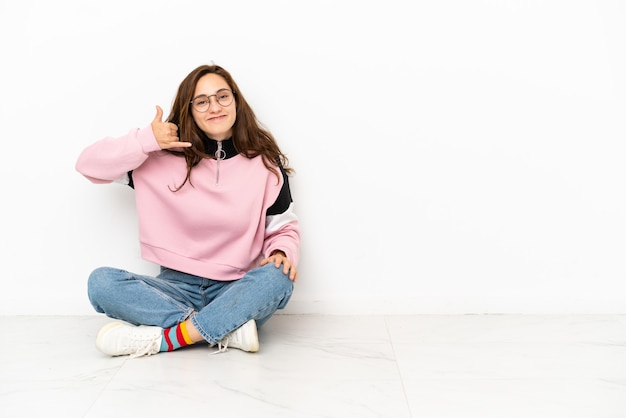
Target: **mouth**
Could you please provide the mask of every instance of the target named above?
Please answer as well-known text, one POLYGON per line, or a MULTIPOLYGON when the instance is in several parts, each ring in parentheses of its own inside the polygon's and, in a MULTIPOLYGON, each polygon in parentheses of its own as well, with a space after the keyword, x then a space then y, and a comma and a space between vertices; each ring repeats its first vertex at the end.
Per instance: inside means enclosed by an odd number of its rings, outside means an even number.
POLYGON ((211 117, 206 120, 208 121, 212 121, 212 122, 216 121, 220 121, 226 118, 226 115, 221 115, 219 116, 211 117))

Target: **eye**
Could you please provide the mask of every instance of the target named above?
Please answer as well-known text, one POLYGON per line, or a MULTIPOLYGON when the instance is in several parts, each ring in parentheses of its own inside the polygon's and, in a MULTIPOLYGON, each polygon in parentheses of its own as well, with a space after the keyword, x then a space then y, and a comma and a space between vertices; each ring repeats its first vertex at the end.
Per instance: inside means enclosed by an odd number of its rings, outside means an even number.
POLYGON ((197 106, 204 106, 208 104, 209 102, 208 98, 206 97, 199 97, 194 100, 194 104, 197 106))
POLYGON ((220 93, 219 94, 219 99, 221 100, 225 100, 231 97, 229 92, 222 92, 220 93))

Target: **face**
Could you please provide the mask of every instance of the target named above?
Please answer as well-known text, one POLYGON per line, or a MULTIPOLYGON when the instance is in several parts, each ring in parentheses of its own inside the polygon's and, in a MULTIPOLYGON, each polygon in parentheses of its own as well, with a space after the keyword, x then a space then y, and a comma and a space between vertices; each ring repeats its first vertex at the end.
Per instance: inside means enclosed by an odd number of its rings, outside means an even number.
POLYGON ((232 137, 232 128, 236 119, 236 105, 234 97, 228 106, 221 106, 216 99, 220 96, 220 91, 224 89, 231 90, 225 79, 216 74, 210 73, 200 78, 196 86, 193 98, 194 100, 199 96, 209 96, 210 105, 206 111, 200 113, 192 104, 192 115, 196 124, 208 137, 220 141, 232 137))

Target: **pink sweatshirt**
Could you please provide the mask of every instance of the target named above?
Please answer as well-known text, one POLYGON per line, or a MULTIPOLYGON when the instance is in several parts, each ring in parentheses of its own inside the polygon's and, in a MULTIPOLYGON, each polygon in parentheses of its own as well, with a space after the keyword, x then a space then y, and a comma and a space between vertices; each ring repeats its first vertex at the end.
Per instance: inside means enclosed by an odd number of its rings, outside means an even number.
POLYGON ((170 190, 181 185, 186 175, 185 158, 161 151, 150 126, 142 129, 135 129, 120 138, 105 138, 87 147, 79 157, 75 168, 93 183, 129 182, 128 172, 132 172, 132 185, 135 191, 138 215, 141 252, 144 259, 172 269, 207 278, 225 281, 238 279, 275 250, 282 250, 293 264, 297 266, 300 237, 298 220, 293 211, 287 176, 277 176, 265 167, 260 156, 250 159, 233 152, 223 160, 203 159, 191 172, 191 185, 188 181, 177 193, 170 190))

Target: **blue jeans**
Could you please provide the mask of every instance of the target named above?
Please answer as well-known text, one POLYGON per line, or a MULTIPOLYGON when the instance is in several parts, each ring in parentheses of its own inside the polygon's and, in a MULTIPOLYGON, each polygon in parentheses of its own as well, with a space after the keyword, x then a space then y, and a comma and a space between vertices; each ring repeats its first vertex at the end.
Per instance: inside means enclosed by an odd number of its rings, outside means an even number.
POLYGON ((293 282, 283 272, 283 266, 276 268, 274 264, 268 264, 251 270, 239 280, 231 281, 218 281, 192 275, 162 267, 160 273, 155 277, 140 275, 109 267, 100 267, 93 271, 88 279, 88 293, 90 301, 95 310, 112 318, 120 319, 136 325, 150 325, 165 328, 173 326, 190 318, 194 326, 207 342, 215 345, 228 334, 254 318, 259 327, 270 318, 276 310, 284 308, 289 300, 293 290, 293 282))

